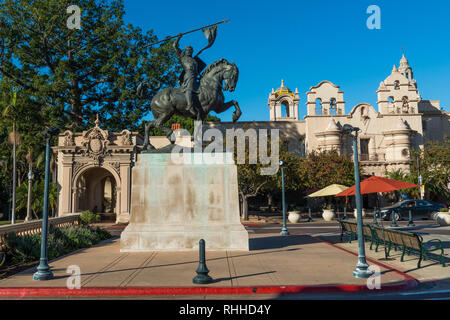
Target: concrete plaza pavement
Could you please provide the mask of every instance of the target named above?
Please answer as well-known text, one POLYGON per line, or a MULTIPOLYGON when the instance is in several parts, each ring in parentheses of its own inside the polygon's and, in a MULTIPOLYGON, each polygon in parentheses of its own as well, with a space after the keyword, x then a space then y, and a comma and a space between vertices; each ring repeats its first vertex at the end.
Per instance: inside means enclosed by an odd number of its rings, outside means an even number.
MULTIPOLYGON (((0 281, 0 298, 7 299, 18 295, 22 297, 63 296, 142 296, 146 295, 159 297, 180 295, 191 298, 200 295, 235 295, 253 295, 266 294, 274 297, 286 293, 329 292, 350 292, 369 291, 366 279, 358 279, 353 276, 357 261, 356 250, 345 244, 341 247, 310 235, 298 234, 282 237, 279 233, 267 234, 257 234, 249 233, 250 251, 206 251, 207 265, 214 283, 206 285, 196 285, 192 283, 198 264, 198 251, 172 252, 120 253, 120 239, 117 237, 89 248, 78 251, 50 262, 55 279, 44 281, 35 281, 31 278, 36 268, 27 270, 0 281), (81 273, 81 290, 67 290, 67 283, 71 276, 67 271, 68 266, 79 266, 81 273)), ((368 263, 380 265, 382 290, 404 290, 414 287, 417 283, 412 276, 396 270, 386 263, 373 260, 368 263)))

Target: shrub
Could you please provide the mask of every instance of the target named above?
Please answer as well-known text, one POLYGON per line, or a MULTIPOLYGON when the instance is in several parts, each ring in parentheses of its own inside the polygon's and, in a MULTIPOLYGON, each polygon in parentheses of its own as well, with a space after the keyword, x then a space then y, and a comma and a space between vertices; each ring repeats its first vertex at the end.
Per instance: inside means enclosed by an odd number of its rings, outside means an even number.
MULTIPOLYGON (((101 241, 111 238, 111 234, 107 231, 101 228, 92 228, 84 226, 74 226, 59 228, 50 226, 48 238, 48 259, 51 260, 63 255, 79 249, 86 248, 96 244, 101 241)), ((5 242, 7 249, 8 260, 10 260, 14 263, 25 263, 37 261, 40 257, 41 234, 18 236, 15 232, 5 236, 5 242)))
POLYGON ((87 211, 82 212, 80 216, 80 220, 83 225, 87 225, 91 224, 95 222, 99 222, 101 218, 99 214, 96 214, 89 210, 85 210, 87 211))
POLYGON ((34 261, 39 260, 40 256, 40 250, 41 236, 40 234, 36 234, 20 236, 14 233, 10 233, 5 236, 5 242, 7 249, 7 255, 11 257, 11 261, 14 263, 26 263, 34 261))

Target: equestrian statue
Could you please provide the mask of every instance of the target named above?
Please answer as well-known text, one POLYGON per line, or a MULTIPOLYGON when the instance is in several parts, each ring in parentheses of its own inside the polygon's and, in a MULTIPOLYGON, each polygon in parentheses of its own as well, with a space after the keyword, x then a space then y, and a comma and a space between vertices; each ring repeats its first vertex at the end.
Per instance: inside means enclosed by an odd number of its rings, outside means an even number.
MULTIPOLYGON (((173 145, 175 141, 172 134, 174 131, 162 125, 167 121, 175 114, 200 121, 204 121, 205 117, 212 111, 218 113, 222 113, 234 106, 235 110, 232 117, 233 122, 236 122, 242 114, 237 101, 233 100, 225 102, 223 91, 233 92, 235 90, 239 75, 239 71, 236 65, 223 59, 214 62, 208 66, 199 58, 199 54, 211 46, 214 42, 217 32, 217 23, 210 28, 204 28, 202 29, 210 43, 193 57, 193 47, 187 46, 183 51, 179 47, 179 42, 183 34, 178 34, 173 45, 176 55, 183 70, 178 79, 178 88, 167 87, 157 93, 152 99, 150 105, 154 120, 145 124, 144 150, 149 151, 154 149, 149 140, 149 130, 153 127, 159 128, 165 132, 167 137, 173 145)), ((148 82, 144 82, 138 85, 137 92, 139 97, 145 98, 145 90, 148 86, 148 82)))

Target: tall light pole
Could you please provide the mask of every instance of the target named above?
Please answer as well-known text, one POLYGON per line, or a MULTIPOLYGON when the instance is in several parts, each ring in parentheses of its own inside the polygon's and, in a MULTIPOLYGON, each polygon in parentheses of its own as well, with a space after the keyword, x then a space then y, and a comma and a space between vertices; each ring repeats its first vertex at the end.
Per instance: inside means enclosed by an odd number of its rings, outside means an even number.
POLYGON ((25 220, 25 221, 29 221, 32 220, 31 211, 32 189, 32 181, 34 177, 32 169, 32 167, 31 158, 29 164, 28 181, 28 185, 27 204, 27 214, 25 220))
POLYGON ((343 132, 348 134, 355 133, 352 135, 353 141, 354 169, 355 177, 355 193, 357 212, 357 226, 358 248, 358 262, 354 271, 353 274, 355 278, 368 278, 374 273, 368 270, 369 266, 366 261, 364 238, 363 230, 362 211, 361 191, 360 186, 360 175, 359 168, 358 151, 358 147, 357 136, 360 129, 347 124, 343 126, 343 132))
POLYGON ((285 197, 284 176, 284 170, 283 166, 284 164, 282 160, 281 162, 280 160, 279 165, 281 168, 282 187, 282 201, 283 219, 283 223, 282 230, 280 234, 282 236, 288 236, 289 234, 289 233, 286 226, 286 216, 285 197))
MULTIPOLYGON (((424 194, 423 181, 422 176, 420 170, 420 154, 416 153, 416 157, 418 170, 418 180, 420 195, 420 199, 423 200, 424 198, 424 194)), ((420 148, 419 151, 420 153, 420 148)))
POLYGON ((33 279, 39 281, 52 279, 53 275, 48 264, 48 211, 49 193, 50 171, 50 162, 51 142, 51 138, 59 133, 59 128, 53 127, 43 132, 46 138, 46 147, 45 170, 44 200, 43 207, 42 229, 41 234, 41 252, 40 263, 37 268, 37 272, 33 275, 33 279))
POLYGON ((17 134, 15 126, 15 121, 14 119, 13 126, 13 133, 12 131, 13 139, 13 174, 12 195, 12 203, 11 220, 11 224, 15 224, 15 216, 16 196, 16 184, 17 176, 16 169, 17 171, 16 164, 16 152, 17 138, 17 134))

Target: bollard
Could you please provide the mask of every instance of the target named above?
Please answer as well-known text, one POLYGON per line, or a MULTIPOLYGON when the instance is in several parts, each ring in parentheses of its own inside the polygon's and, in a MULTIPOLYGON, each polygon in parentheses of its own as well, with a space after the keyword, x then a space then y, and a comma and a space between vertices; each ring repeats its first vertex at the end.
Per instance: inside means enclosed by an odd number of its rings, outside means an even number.
POLYGON ((415 225, 413 221, 412 212, 413 211, 409 210, 409 220, 408 227, 415 227, 415 225))
POLYGON ((391 215, 392 220, 391 227, 398 227, 398 225, 396 219, 396 214, 395 216, 396 211, 394 209, 391 215))
POLYGON ((193 280, 194 285, 195 284, 208 284, 210 283, 214 280, 208 275, 209 271, 206 265, 205 250, 205 242, 202 238, 199 242, 199 263, 198 267, 196 271, 197 275, 193 280))
POLYGON ((378 209, 374 208, 373 224, 375 226, 379 226, 378 222, 377 221, 377 210, 378 209))
POLYGON ((313 222, 311 211, 310 207, 309 209, 308 207, 308 221, 306 222, 313 222))

